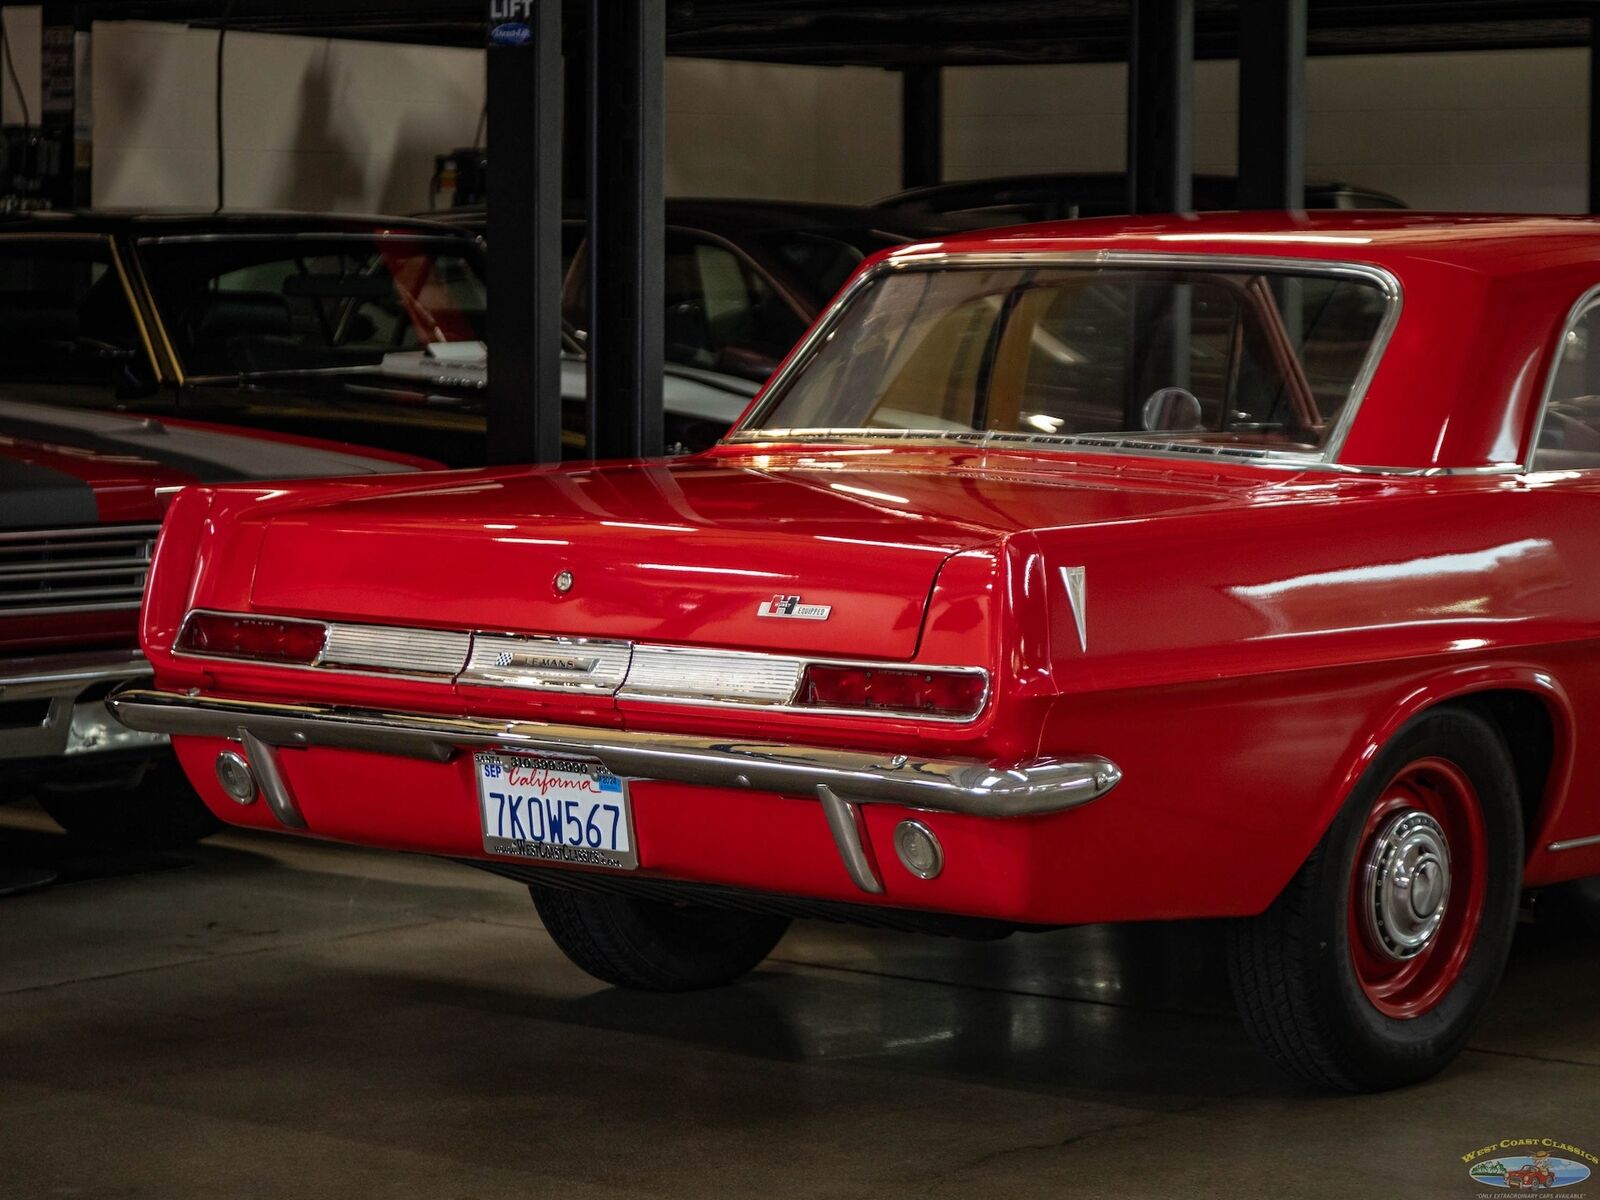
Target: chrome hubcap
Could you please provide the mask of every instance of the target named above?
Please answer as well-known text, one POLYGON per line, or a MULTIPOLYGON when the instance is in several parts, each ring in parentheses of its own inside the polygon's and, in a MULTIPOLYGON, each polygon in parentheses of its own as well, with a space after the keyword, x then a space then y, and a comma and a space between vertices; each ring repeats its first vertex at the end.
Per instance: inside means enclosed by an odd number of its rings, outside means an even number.
POLYGON ((1437 821, 1419 810, 1407 810, 1393 817, 1374 840, 1363 874, 1365 885, 1365 915, 1374 946, 1399 962, 1414 957, 1428 947, 1443 920, 1451 884, 1450 859, 1446 835, 1437 821))

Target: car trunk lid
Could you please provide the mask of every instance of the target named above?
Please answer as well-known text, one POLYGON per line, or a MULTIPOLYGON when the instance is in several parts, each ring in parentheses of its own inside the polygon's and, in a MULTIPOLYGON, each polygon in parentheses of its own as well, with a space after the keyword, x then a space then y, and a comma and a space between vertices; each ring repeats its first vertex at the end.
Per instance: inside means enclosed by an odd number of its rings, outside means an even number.
POLYGON ((951 554, 994 542, 1015 529, 1070 520, 1136 517, 1218 498, 1179 487, 1122 489, 1061 474, 1000 471, 978 464, 900 462, 890 468, 845 457, 783 459, 757 454, 599 467, 454 475, 267 517, 249 599, 257 611, 349 621, 612 638, 845 657, 905 659, 915 655, 927 600, 941 565, 951 554))

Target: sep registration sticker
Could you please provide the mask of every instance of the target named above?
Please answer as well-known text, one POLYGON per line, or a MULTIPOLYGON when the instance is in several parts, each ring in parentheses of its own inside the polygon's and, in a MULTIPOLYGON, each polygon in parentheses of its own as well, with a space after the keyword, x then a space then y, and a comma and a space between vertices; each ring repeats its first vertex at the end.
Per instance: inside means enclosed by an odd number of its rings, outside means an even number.
POLYGON ((475 775, 486 852, 538 861, 634 870, 638 861, 626 781, 591 760, 483 753, 475 755, 475 775))

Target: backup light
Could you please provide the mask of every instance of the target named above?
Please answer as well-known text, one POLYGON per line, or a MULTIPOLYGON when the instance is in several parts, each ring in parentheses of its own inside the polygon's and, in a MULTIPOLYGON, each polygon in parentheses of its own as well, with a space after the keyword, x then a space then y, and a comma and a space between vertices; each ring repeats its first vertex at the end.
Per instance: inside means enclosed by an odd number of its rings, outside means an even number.
POLYGON ((948 718, 974 717, 981 709, 986 693, 986 677, 979 672, 811 664, 806 667, 794 704, 801 707, 845 709, 948 718))
POLYGON ((194 612, 189 615, 177 640, 176 650, 199 655, 304 665, 316 664, 327 641, 327 627, 322 622, 244 615, 194 612))

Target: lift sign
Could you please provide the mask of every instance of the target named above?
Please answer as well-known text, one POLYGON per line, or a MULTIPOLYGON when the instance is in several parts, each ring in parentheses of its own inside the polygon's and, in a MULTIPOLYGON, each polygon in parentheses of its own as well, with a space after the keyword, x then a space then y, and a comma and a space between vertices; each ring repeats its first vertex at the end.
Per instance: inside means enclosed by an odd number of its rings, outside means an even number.
POLYGON ((532 17, 533 0, 490 0, 489 11, 489 41, 491 45, 520 46, 528 44, 532 39, 532 30, 528 20, 532 17))

